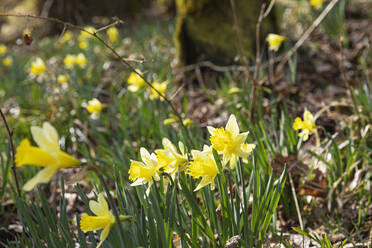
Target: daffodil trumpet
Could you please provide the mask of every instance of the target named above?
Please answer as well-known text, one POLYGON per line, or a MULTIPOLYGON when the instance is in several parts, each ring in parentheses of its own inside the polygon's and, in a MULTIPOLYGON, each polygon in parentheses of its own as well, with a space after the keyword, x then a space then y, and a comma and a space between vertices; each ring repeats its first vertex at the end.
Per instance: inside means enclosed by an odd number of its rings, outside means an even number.
POLYGON ((23 186, 23 190, 28 191, 32 190, 37 184, 48 182, 55 173, 60 169, 80 166, 82 164, 79 160, 60 150, 58 142, 59 138, 57 131, 50 123, 44 122, 42 127, 31 126, 31 132, 32 136, 38 147, 31 145, 29 139, 24 139, 17 148, 15 159, 16 165, 18 167, 25 165, 33 165, 45 168, 40 171, 30 180, 23 186))

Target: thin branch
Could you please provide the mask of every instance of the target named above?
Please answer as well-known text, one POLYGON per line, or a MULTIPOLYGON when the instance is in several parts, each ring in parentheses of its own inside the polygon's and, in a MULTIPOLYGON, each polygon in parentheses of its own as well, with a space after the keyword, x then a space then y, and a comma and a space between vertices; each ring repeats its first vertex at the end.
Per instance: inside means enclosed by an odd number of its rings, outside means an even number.
POLYGON ((305 230, 304 229, 301 213, 300 211, 298 202, 293 181, 292 177, 291 172, 288 172, 290 184, 291 185, 291 189, 292 195, 294 199, 296 209, 301 230, 305 230))
MULTIPOLYGON (((165 95, 160 92, 148 81, 145 78, 141 73, 137 72, 133 66, 121 56, 117 53, 115 49, 106 43, 102 38, 97 35, 97 31, 95 32, 91 32, 77 25, 67 22, 61 20, 56 18, 51 17, 47 17, 29 14, 18 14, 4 13, 0 13, 0 17, 8 17, 29 18, 38 19, 52 22, 76 29, 91 35, 92 36, 101 43, 108 49, 112 52, 113 55, 119 59, 124 66, 144 80, 144 82, 160 96, 170 106, 172 111, 177 118, 177 120, 181 126, 183 128, 190 143, 192 143, 192 140, 188 130, 183 123, 181 114, 177 110, 173 104, 165 95)), ((116 24, 121 23, 121 21, 116 20, 115 22, 116 24)))
POLYGON ((4 123, 5 127, 7 131, 10 147, 12 158, 12 170, 16 186, 17 192, 19 197, 21 197, 21 193, 18 181, 18 179, 16 171, 15 155, 15 151, 13 141, 13 133, 11 132, 5 117, 0 107, 0 114, 4 123))
POLYGON ((340 0, 332 0, 324 9, 321 14, 317 17, 308 29, 303 33, 299 39, 295 44, 285 55, 279 64, 275 72, 275 78, 273 82, 277 81, 281 74, 285 65, 293 54, 297 51, 300 46, 307 40, 310 35, 320 24, 327 15, 333 8, 337 3, 340 0))
POLYGON ((249 80, 251 81, 252 89, 251 102, 250 109, 249 114, 250 112, 250 121, 253 121, 253 108, 252 103, 254 103, 253 98, 254 100, 256 93, 255 95, 256 88, 258 84, 256 79, 252 74, 251 76, 250 69, 248 59, 245 55, 244 53, 244 49, 243 44, 242 35, 239 24, 237 14, 236 15, 237 12, 235 0, 230 0, 230 5, 231 5, 234 22, 234 28, 236 33, 240 55, 246 67, 245 74, 246 72, 247 84, 249 80))

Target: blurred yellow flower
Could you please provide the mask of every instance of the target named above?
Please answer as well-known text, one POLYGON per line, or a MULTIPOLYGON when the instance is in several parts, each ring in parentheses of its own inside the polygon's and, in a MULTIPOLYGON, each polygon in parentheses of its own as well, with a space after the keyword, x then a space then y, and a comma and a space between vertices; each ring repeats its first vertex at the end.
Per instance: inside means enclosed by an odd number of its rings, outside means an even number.
POLYGON ((86 41, 84 40, 94 37, 88 33, 96 34, 94 33, 96 33, 96 31, 94 27, 88 26, 89 27, 85 27, 84 30, 88 31, 90 33, 85 32, 86 31, 80 31, 80 35, 78 36, 78 40, 79 42, 86 41))
POLYGON ((26 191, 30 191, 38 184, 48 182, 53 175, 60 169, 64 168, 75 167, 81 165, 81 162, 61 150, 58 143, 59 137, 55 128, 49 122, 44 122, 42 127, 32 126, 31 131, 32 137, 39 147, 31 146, 29 139, 24 139, 17 148, 15 159, 16 165, 18 167, 25 165, 33 165, 42 167, 46 167, 40 171, 22 187, 26 191))
POLYGON ((161 95, 165 96, 165 92, 167 88, 168 81, 163 81, 165 82, 160 83, 156 81, 152 83, 152 86, 156 89, 151 88, 152 95, 151 93, 150 98, 151 99, 156 99, 160 97, 160 100, 163 101, 165 100, 163 98, 159 96, 158 91, 161 95), (157 89, 158 92, 156 92, 157 89))
POLYGON ((67 54, 64 59, 64 63, 65 67, 69 69, 73 68, 74 64, 75 66, 76 61, 76 57, 75 55, 67 54))
MULTIPOLYGON (((92 201, 94 200, 89 201, 89 209, 97 216, 91 216, 84 212, 80 221, 80 227, 83 232, 93 231, 103 229, 100 235, 100 241, 96 248, 99 248, 106 239, 109 233, 112 226, 116 224, 116 220, 115 217, 109 209, 103 193, 99 193, 98 196, 98 201, 92 201)), ((122 222, 123 221, 131 217, 120 215, 119 218, 122 222)))
POLYGON ((110 41, 113 43, 115 43, 117 41, 119 33, 117 28, 115 27, 110 27, 106 32, 109 37, 110 41))
POLYGON ((233 94, 237 94, 242 92, 242 89, 235 87, 233 87, 228 90, 228 94, 232 95, 233 94))
POLYGON ((187 155, 185 152, 185 148, 182 142, 178 143, 179 152, 176 147, 176 146, 172 144, 172 143, 169 139, 165 138, 164 137, 162 141, 163 147, 165 149, 159 149, 155 151, 157 158, 158 162, 157 169, 159 173, 163 171, 173 176, 179 171, 180 171, 184 170, 186 165, 188 161, 187 155))
POLYGON ((212 146, 218 153, 223 155, 223 163, 224 167, 229 161, 231 169, 234 168, 239 157, 245 158, 249 156, 249 155, 256 146, 253 144, 244 144, 249 132, 240 133, 236 118, 234 115, 230 115, 230 116, 225 128, 221 127, 216 129, 210 126, 207 127, 209 132, 211 135, 210 139, 212 146))
POLYGON ((67 31, 63 33, 62 38, 63 41, 68 41, 72 39, 73 35, 71 31, 67 31))
POLYGON ((99 114, 102 110, 104 106, 105 105, 101 103, 98 99, 94 98, 92 100, 88 101, 88 104, 87 109, 90 114, 99 114))
POLYGON ((309 135, 315 132, 317 127, 315 124, 314 118, 310 111, 306 110, 305 109, 303 116, 303 121, 300 117, 296 117, 293 126, 294 130, 299 130, 299 129, 303 130, 299 133, 300 138, 301 136, 304 142, 305 141, 308 139, 309 135))
POLYGON ((79 48, 83 50, 87 49, 88 47, 88 42, 86 41, 83 41, 79 42, 79 48))
POLYGON ((137 74, 137 73, 140 73, 138 74, 142 75, 142 72, 140 70, 136 69, 136 73, 134 72, 131 73, 128 79, 128 84, 131 84, 128 86, 128 90, 132 92, 136 92, 142 87, 146 84, 145 80, 137 74))
POLYGON ((38 75, 43 74, 46 70, 46 66, 44 62, 41 58, 36 58, 34 62, 31 63, 30 73, 34 75, 38 75))
POLYGON ((166 118, 168 119, 164 119, 163 124, 165 125, 169 125, 173 124, 177 122, 174 118, 166 118))
POLYGON ((57 79, 58 83, 65 84, 63 83, 67 83, 68 79, 66 75, 59 75, 57 79))
POLYGON ((285 37, 283 36, 271 33, 267 36, 266 40, 269 44, 269 50, 278 51, 279 48, 282 43, 285 39, 285 37))
POLYGON ((0 44, 0 55, 2 55, 6 54, 7 50, 7 48, 4 44, 0 44))
POLYGON ((193 150, 191 152, 193 158, 188 167, 188 174, 194 178, 197 179, 201 177, 202 178, 199 184, 194 191, 196 191, 210 184, 211 184, 211 189, 214 190, 215 186, 214 180, 217 174, 219 174, 218 168, 213 156, 212 148, 204 145, 203 151, 193 150))
POLYGON ((150 191, 151 185, 153 184, 153 180, 157 181, 161 179, 160 178, 157 170, 157 166, 158 162, 155 154, 153 152, 150 156, 150 154, 145 148, 141 147, 140 150, 141 158, 143 162, 137 161, 131 161, 130 168, 128 172, 129 176, 129 179, 134 182, 130 186, 135 186, 139 185, 148 184, 148 189, 147 187, 146 194, 148 195, 150 191))
POLYGON ((2 63, 5 67, 9 67, 13 65, 13 59, 9 56, 5 57, 2 61, 2 63))
POLYGON ((85 68, 86 64, 87 64, 87 60, 84 54, 83 53, 79 53, 76 57, 75 63, 81 67, 81 68, 85 68))
POLYGON ((320 9, 322 7, 324 0, 310 0, 310 5, 316 8, 316 9, 320 9))
POLYGON ((193 121, 187 118, 183 120, 183 125, 187 127, 190 126, 194 125, 193 124, 193 121))

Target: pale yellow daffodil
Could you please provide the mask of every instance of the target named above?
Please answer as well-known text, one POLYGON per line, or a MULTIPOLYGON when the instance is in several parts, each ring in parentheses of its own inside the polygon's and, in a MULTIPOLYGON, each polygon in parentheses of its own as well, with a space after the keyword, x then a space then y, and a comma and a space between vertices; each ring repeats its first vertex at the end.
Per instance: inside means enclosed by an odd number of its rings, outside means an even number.
POLYGON ((229 161, 231 169, 234 168, 239 157, 247 158, 252 151, 256 146, 253 144, 244 144, 249 132, 240 133, 236 118, 234 115, 230 115, 230 116, 225 128, 221 127, 217 129, 210 126, 207 127, 209 132, 211 135, 210 139, 212 146, 218 153, 223 155, 223 163, 224 167, 229 161))
POLYGON ((160 180, 160 177, 158 173, 157 166, 158 163, 156 155, 154 153, 150 154, 145 148, 141 147, 140 150, 141 158, 143 162, 137 161, 131 161, 130 168, 128 172, 129 176, 129 179, 134 182, 130 186, 135 186, 139 185, 148 184, 148 189, 147 187, 146 194, 148 195, 150 191, 151 185, 152 185, 154 180, 156 181, 160 180))
POLYGON ((233 94, 237 94, 242 92, 242 89, 235 87, 233 87, 228 90, 228 94, 232 95, 233 94))
POLYGON ((213 155, 212 148, 205 145, 203 148, 203 151, 193 150, 191 152, 193 158, 189 165, 187 169, 189 175, 195 179, 202 178, 199 184, 194 191, 196 191, 210 184, 213 191, 215 187, 214 179, 219 173, 217 165, 213 155))
POLYGON ((324 0, 310 0, 310 5, 316 8, 316 9, 320 9, 322 7, 324 0))
MULTIPOLYGON (((108 236, 110 231, 111 227, 115 225, 116 221, 115 217, 109 209, 108 205, 104 197, 103 193, 98 194, 98 201, 92 201, 94 200, 89 201, 89 209, 97 216, 91 216, 84 212, 80 221, 80 226, 81 230, 85 232, 98 230, 103 229, 100 235, 100 241, 96 248, 98 248, 101 246, 108 236)), ((132 217, 126 216, 120 215, 119 218, 122 222, 123 221, 132 217)))
POLYGON ((158 163, 157 168, 158 172, 164 171, 174 177, 177 172, 180 171, 184 170, 186 165, 188 161, 187 155, 185 152, 185 148, 182 142, 178 143, 179 152, 176 147, 176 146, 172 144, 172 143, 169 139, 165 138, 164 137, 162 141, 163 147, 165 149, 159 149, 155 151, 155 152, 157 156, 158 163))
POLYGON ((0 55, 2 55, 6 54, 7 50, 7 49, 6 45, 2 44, 0 44, 0 55))
POLYGON ((43 74, 46 70, 46 66, 44 62, 41 58, 37 58, 31 63, 30 72, 33 75, 39 75, 43 74))
POLYGON ((68 79, 67 76, 62 74, 63 75, 59 75, 57 79, 57 82, 61 84, 67 83, 68 79))
POLYGON ((67 54, 64 59, 64 64, 67 69, 69 69, 73 68, 76 62, 76 57, 75 55, 67 54))
POLYGON ((88 101, 87 109, 90 114, 99 114, 102 110, 104 106, 98 99, 94 98, 92 100, 88 101))
POLYGON ((65 32, 64 32, 62 36, 62 40, 66 42, 71 40, 73 37, 73 35, 71 31, 67 31, 65 32))
POLYGON ((283 36, 271 33, 267 36, 266 40, 269 44, 269 50, 278 51, 279 48, 282 43, 285 39, 285 37, 283 36))
POLYGON ((165 92, 167 88, 168 82, 169 81, 165 81, 161 83, 160 83, 157 81, 156 81, 152 83, 152 86, 155 88, 151 88, 152 95, 151 93, 150 98, 151 99, 158 99, 160 97, 160 100, 163 101, 164 101, 163 97, 161 97, 160 96, 159 93, 164 96, 165 96, 165 92))
POLYGON ((132 72, 130 75, 128 79, 128 85, 129 83, 128 90, 132 92, 136 92, 146 84, 145 80, 137 74, 143 75, 142 74, 142 72, 140 70, 136 69, 136 72, 138 73, 132 72))
POLYGON ((111 42, 114 43, 118 40, 119 33, 117 28, 115 27, 110 27, 106 32, 111 42))
POLYGON ((13 61, 12 57, 8 56, 6 57, 2 60, 2 64, 6 67, 9 67, 13 65, 13 61))
POLYGON ((79 53, 76 57, 75 63, 82 68, 86 68, 85 67, 87 63, 87 60, 84 54, 83 53, 79 53))
POLYGON ((33 165, 42 167, 46 167, 38 172, 37 174, 22 187, 26 191, 30 191, 38 184, 48 182, 53 175, 60 169, 74 167, 81 165, 80 161, 74 158, 65 152, 61 151, 58 143, 59 137, 57 132, 53 126, 47 122, 44 122, 43 127, 32 126, 31 131, 32 137, 39 147, 31 146, 31 145, 28 139, 24 139, 17 148, 15 160, 17 168, 24 165, 33 165))
POLYGON ((305 109, 303 116, 303 121, 300 117, 296 117, 293 126, 294 130, 302 130, 299 134, 300 138, 301 136, 303 141, 309 140, 308 139, 309 135, 315 132, 317 127, 315 124, 315 121, 313 116, 310 111, 306 110, 305 109))

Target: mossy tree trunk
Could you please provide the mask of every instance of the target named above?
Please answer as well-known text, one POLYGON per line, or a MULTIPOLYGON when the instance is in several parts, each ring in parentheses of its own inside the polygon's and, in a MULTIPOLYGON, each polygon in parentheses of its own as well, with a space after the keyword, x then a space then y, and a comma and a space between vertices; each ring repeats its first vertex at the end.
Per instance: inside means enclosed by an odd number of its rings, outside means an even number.
MULTIPOLYGON (((239 53, 237 37, 234 28, 234 20, 230 0, 176 0, 177 12, 177 25, 174 39, 177 52, 178 65, 181 66, 207 60, 219 65, 227 65, 233 63, 235 58, 239 53)), ((244 48, 245 56, 253 57, 255 47, 256 31, 256 25, 263 2, 269 4, 264 0, 234 0, 237 9, 236 14, 238 19, 238 23, 242 36, 242 41, 244 48)), ((275 31, 275 17, 272 13, 263 22, 261 28, 261 40, 269 32, 275 31)))

